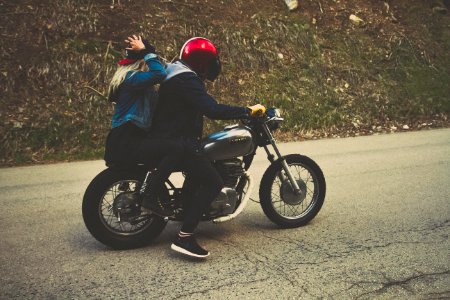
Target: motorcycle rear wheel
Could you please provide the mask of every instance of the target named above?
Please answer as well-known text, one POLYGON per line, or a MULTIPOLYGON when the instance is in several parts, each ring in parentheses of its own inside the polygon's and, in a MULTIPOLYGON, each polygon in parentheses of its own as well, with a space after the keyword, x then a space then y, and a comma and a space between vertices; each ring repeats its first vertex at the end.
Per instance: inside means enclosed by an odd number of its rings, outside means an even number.
POLYGON ((322 171, 318 165, 310 158, 297 154, 285 155, 286 162, 301 191, 299 194, 295 194, 281 164, 281 159, 274 162, 265 172, 261 181, 259 193, 260 197, 260 203, 265 214, 271 221, 284 228, 293 228, 305 225, 313 219, 317 215, 321 208, 325 199, 326 187, 325 179, 322 171))
POLYGON ((147 245, 161 233, 165 227, 167 222, 161 217, 155 215, 151 215, 146 217, 140 215, 140 206, 135 205, 134 191, 141 185, 143 175, 133 171, 114 170, 109 168, 98 174, 92 181, 87 188, 83 198, 82 211, 84 222, 87 228, 94 238, 100 242, 114 249, 131 249, 147 245), (120 209, 126 206, 129 207, 128 214, 122 214, 122 218, 120 218, 120 209))

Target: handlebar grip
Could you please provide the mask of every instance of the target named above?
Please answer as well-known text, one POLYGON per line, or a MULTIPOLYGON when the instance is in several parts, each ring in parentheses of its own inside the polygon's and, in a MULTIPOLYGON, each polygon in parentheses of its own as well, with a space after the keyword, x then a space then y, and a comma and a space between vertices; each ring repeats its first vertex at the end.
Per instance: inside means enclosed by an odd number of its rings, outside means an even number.
POLYGON ((246 107, 251 111, 249 111, 249 115, 252 117, 260 117, 264 116, 266 109, 265 107, 260 104, 255 105, 246 107))

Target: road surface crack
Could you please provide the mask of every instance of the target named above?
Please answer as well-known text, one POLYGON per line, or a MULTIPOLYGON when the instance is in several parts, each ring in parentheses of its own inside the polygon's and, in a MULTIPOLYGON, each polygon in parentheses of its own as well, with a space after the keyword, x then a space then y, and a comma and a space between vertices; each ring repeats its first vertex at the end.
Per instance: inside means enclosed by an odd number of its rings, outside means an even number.
POLYGON ((444 275, 450 275, 450 270, 442 272, 428 273, 420 273, 406 278, 401 280, 397 280, 389 279, 385 282, 369 281, 362 281, 352 284, 348 290, 351 290, 353 287, 358 286, 370 284, 371 285, 381 285, 381 287, 372 291, 367 292, 361 294, 356 297, 357 300, 366 296, 372 296, 374 295, 379 296, 385 293, 392 288, 398 287, 412 293, 413 292, 410 287, 409 284, 414 281, 426 279, 426 278, 439 276, 444 275))

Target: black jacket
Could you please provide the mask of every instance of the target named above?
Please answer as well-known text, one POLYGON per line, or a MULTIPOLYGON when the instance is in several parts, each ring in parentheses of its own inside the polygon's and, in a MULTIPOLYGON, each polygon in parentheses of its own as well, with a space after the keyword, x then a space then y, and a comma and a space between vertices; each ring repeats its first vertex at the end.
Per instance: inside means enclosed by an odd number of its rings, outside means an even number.
POLYGON ((152 125, 150 135, 154 137, 167 138, 174 138, 179 137, 191 140, 200 140, 203 128, 203 116, 213 119, 227 120, 230 119, 242 119, 248 117, 248 109, 243 107, 231 106, 217 103, 206 91, 203 81, 194 73, 190 72, 186 72, 177 75, 162 83, 159 90, 159 98, 152 125))

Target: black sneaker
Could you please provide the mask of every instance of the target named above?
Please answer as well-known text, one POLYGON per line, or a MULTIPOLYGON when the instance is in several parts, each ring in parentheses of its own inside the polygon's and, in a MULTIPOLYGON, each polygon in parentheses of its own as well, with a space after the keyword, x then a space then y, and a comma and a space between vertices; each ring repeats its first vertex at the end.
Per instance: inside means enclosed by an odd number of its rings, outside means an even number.
POLYGON ((192 234, 191 236, 185 237, 181 237, 177 236, 177 237, 171 246, 171 249, 175 251, 186 255, 191 257, 202 258, 209 256, 209 252, 198 245, 194 236, 192 234))
POLYGON ((151 199, 151 197, 144 196, 144 198, 141 205, 141 211, 147 214, 151 214, 153 213, 157 215, 165 217, 169 217, 174 216, 174 212, 171 208, 167 208, 161 203, 159 199, 151 199))

